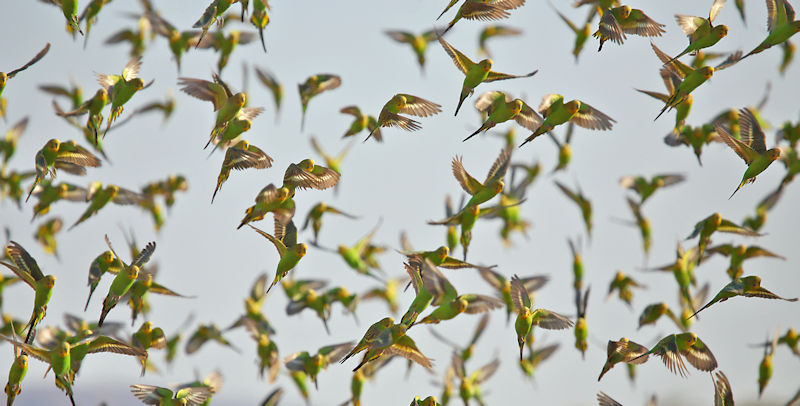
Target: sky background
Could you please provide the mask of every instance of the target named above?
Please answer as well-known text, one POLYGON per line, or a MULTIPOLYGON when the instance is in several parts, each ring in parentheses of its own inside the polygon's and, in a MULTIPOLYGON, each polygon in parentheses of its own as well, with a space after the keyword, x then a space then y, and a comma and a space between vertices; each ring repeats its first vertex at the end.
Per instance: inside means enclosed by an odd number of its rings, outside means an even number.
MULTIPOLYGON (((511 249, 500 244, 498 221, 480 221, 474 229, 469 261, 496 265, 505 276, 547 274, 551 282, 536 295, 536 305, 574 317, 571 259, 566 239, 584 235, 585 285, 593 286, 588 308, 590 344, 585 361, 574 347, 573 331, 537 331, 536 344, 560 343, 560 349, 537 370, 534 382, 524 377, 518 366, 516 337, 502 310, 493 312, 489 326, 467 368, 470 372, 499 356, 502 367, 483 387, 488 405, 530 399, 546 404, 591 405, 600 389, 626 405, 644 404, 654 392, 663 404, 708 404, 714 395, 710 377, 692 368, 685 379, 667 371, 659 359, 640 366, 635 386, 629 383, 624 366, 617 366, 598 383, 596 378, 604 362, 606 342, 624 336, 648 346, 676 329, 668 320, 636 331, 638 316, 645 305, 662 301, 678 307, 676 286, 672 275, 639 272, 644 263, 659 266, 673 261, 676 244, 690 233, 695 223, 716 211, 738 223, 778 184, 785 171, 778 162, 728 200, 746 167, 737 155, 721 143, 706 146, 701 167, 688 147, 670 148, 661 141, 674 125, 674 112, 652 122, 663 104, 632 89, 663 90, 658 62, 646 38, 630 36, 622 47, 608 41, 600 54, 592 38, 576 64, 571 53, 574 36, 545 1, 532 0, 499 23, 523 29, 522 36, 489 40, 495 70, 516 75, 539 69, 535 77, 480 85, 457 117, 452 117, 463 78, 438 44, 431 43, 423 75, 409 47, 393 42, 382 31, 395 28, 419 33, 450 21, 456 9, 435 22, 446 2, 413 0, 401 2, 274 1, 266 33, 267 55, 256 42, 236 48, 221 76, 236 91, 246 83, 250 106, 266 107, 245 137, 274 158, 273 168, 232 173, 213 204, 209 204, 224 154, 201 150, 215 121, 210 104, 177 91, 178 76, 209 80, 218 58, 207 49, 187 52, 179 76, 164 38, 155 38, 144 54, 140 77, 156 83, 133 97, 122 116, 172 91, 178 99, 174 115, 163 125, 159 115, 142 115, 108 134, 104 145, 111 161, 80 178, 61 172, 56 180, 85 185, 95 180, 136 190, 170 174, 183 174, 188 178, 189 192, 179 194, 160 233, 155 232, 148 214, 135 207, 110 206, 73 230, 58 234, 60 261, 45 254, 33 239, 32 198, 20 212, 10 200, 0 204, 0 222, 36 258, 44 273, 58 277, 44 325, 61 323, 65 312, 96 320, 111 278, 104 279, 85 314, 89 262, 106 249, 103 237, 107 233, 119 251, 126 244, 121 228, 133 230, 139 243, 158 242, 152 262, 159 264, 158 282, 195 299, 149 297, 154 309, 147 318, 171 336, 191 312, 197 323, 215 323, 224 328, 243 312, 243 299, 260 273, 273 277, 278 257, 272 245, 248 228, 235 229, 261 187, 282 181, 284 168, 305 158, 319 159, 308 144, 312 134, 333 154, 351 142, 340 138, 352 121, 338 109, 353 104, 374 115, 396 93, 410 93, 443 105, 442 114, 418 120, 424 129, 413 133, 384 128, 385 143, 361 143, 361 133, 343 165, 339 191, 297 191, 297 224, 314 204, 322 200, 361 218, 326 217, 319 243, 327 247, 354 243, 383 219, 374 241, 398 249, 398 235, 405 230, 415 248, 432 249, 444 244, 445 228, 424 223, 444 217, 443 200, 449 194, 458 200, 462 191, 450 172, 451 158, 462 155, 466 170, 481 180, 503 146, 502 138, 484 135, 460 141, 481 124, 472 104, 483 91, 504 90, 536 107, 549 92, 581 100, 618 120, 611 132, 576 129, 572 140, 573 160, 568 169, 551 176, 558 150, 546 136, 513 151, 513 162, 540 162, 545 172, 530 189, 521 214, 533 223, 529 240, 515 234, 511 249), (653 227, 653 246, 648 260, 643 257, 638 230, 611 220, 632 218, 617 180, 626 174, 683 173, 688 181, 657 193, 643 208, 653 227), (303 132, 296 84, 317 73, 336 73, 342 77, 342 87, 311 99, 303 132), (589 244, 578 209, 553 184, 556 179, 572 187, 578 183, 594 205, 594 232, 589 244), (270 93, 252 76, 242 78, 242 64, 271 70, 286 89, 278 122, 270 93), (605 300, 607 286, 619 268, 648 287, 635 292, 632 311, 616 297, 605 300)), ((86 146, 81 134, 51 112, 50 97, 36 89, 40 84, 76 82, 89 98, 97 88, 95 73, 119 73, 129 58, 127 45, 103 45, 104 40, 118 30, 136 25, 127 12, 141 12, 138 3, 118 1, 104 7, 86 45, 66 34, 61 10, 36 1, 10 3, 0 15, 1 70, 16 69, 50 41, 52 49, 44 59, 10 81, 3 94, 8 100, 6 129, 27 115, 31 120, 9 168, 31 171, 35 154, 49 138, 73 139, 86 146)), ((242 353, 210 343, 191 356, 181 354, 172 369, 165 368, 160 350, 149 353, 162 372, 139 377, 137 360, 111 354, 88 356, 73 389, 80 405, 136 405, 128 384, 166 385, 188 381, 219 368, 227 381, 213 403, 229 405, 256 404, 279 385, 285 388, 284 405, 304 403, 285 373, 273 385, 257 377, 255 342, 241 329, 226 334, 242 353)), ((800 322, 800 303, 736 298, 707 310, 692 329, 711 348, 741 404, 757 400, 757 370, 763 351, 748 346, 800 322)), ((782 78, 776 71, 782 52, 775 47, 716 75, 694 92, 694 105, 687 124, 702 125, 723 110, 757 104, 770 81, 773 90, 762 114, 774 127, 767 131, 767 146, 773 145, 775 125, 798 118, 799 66, 795 62, 782 78)), ((406 381, 404 362, 389 364, 363 390, 363 404, 407 405, 414 396, 440 395, 441 389, 430 382, 441 378, 450 360, 450 349, 430 335, 431 328, 466 344, 479 317, 467 315, 433 326, 420 326, 408 331, 421 350, 435 361, 435 376, 416 366, 406 381)), ((266 301, 264 312, 274 326, 281 356, 360 338, 369 325, 388 314, 385 304, 365 301, 358 307, 359 326, 335 304, 327 336, 314 313, 285 316, 286 296, 277 288, 266 301)), ((763 286, 785 297, 800 296, 796 243, 798 188, 792 183, 770 215, 759 239, 715 234, 714 243, 757 244, 785 256, 788 260, 758 259, 745 263, 745 273, 763 276, 763 286)), ((747 1, 747 27, 730 1, 716 20, 731 30, 713 51, 752 50, 766 35, 764 2, 747 1)), ((673 14, 707 15, 711 1, 636 1, 632 1, 668 31, 654 42, 668 54, 675 55, 687 45, 673 14)), ((292 274, 300 278, 322 278, 358 293, 376 286, 375 280, 353 273, 338 256, 312 247, 292 274)), ((800 360, 782 346, 774 359, 774 375, 759 404, 784 404, 796 391, 800 360)), ((336 405, 348 399, 353 361, 332 365, 319 376, 319 392, 312 389, 311 404, 336 405)), ((68 402, 39 361, 31 361, 18 405, 44 404, 45 399, 68 402)), ((188 30, 208 6, 203 1, 154 1, 162 16, 181 30, 188 30)), ((477 36, 485 24, 462 20, 446 35, 449 42, 477 62, 477 36)), ((695 270, 700 283, 710 282, 713 294, 728 282, 726 258, 713 258, 695 270)), ((27 320, 34 294, 19 284, 5 291, 5 311, 27 320)), ((444 271, 459 292, 492 293, 475 270, 444 271)), ((50 214, 72 225, 86 205, 62 201, 52 206, 50 214)), ((391 250, 379 259, 389 277, 404 276, 402 257, 391 250)), ((584 20, 587 9, 573 9, 570 1, 554 1, 555 6, 574 21, 584 20)), ((129 321, 129 310, 123 303, 110 312, 108 320, 129 321)), ((12 362, 11 345, 0 352, 2 369, 12 362)), ((410 290, 401 297, 402 313, 414 297, 410 290)), ((234 22, 227 28, 252 30, 252 26, 234 22)), ((271 216, 256 225, 270 231, 271 216)), ((313 235, 308 229, 299 240, 309 242, 313 235)), ((517 124, 497 125, 498 132, 517 124)))

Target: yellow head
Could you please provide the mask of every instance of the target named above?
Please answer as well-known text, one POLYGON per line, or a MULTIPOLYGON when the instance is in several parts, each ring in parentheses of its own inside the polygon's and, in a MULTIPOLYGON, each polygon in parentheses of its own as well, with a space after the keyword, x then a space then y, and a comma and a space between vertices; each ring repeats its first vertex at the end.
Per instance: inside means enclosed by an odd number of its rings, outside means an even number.
POLYGON ((307 245, 304 243, 299 243, 297 247, 297 253, 299 257, 303 257, 307 252, 307 245))
POLYGON ((57 353, 61 358, 69 356, 71 348, 70 344, 66 342, 61 342, 58 347, 57 349, 57 353))
POLYGON ((728 27, 725 25, 721 25, 714 27, 714 31, 715 30, 717 35, 720 39, 724 37, 728 34, 728 27))
POLYGON ((564 105, 569 114, 572 115, 576 114, 580 109, 581 103, 579 100, 572 100, 564 105))
POLYGON ((246 101, 246 96, 244 93, 240 92, 232 96, 232 98, 231 102, 236 106, 241 107, 245 105, 246 101))
POLYGON ((48 275, 44 277, 43 281, 43 285, 48 289, 52 289, 54 286, 56 281, 56 277, 52 275, 48 275))
POLYGON ((493 189, 493 190, 495 193, 499 193, 503 191, 504 187, 504 183, 501 179, 500 181, 497 181, 493 189))
POLYGON ((632 10, 630 6, 624 5, 626 6, 622 6, 620 11, 620 15, 622 19, 626 19, 629 18, 630 15, 632 10))
POLYGON ((152 322, 148 322, 150 321, 143 323, 142 327, 141 325, 140 331, 143 333, 148 334, 151 332, 152 332, 153 326, 152 322))
POLYGON ((520 113, 524 105, 523 101, 519 99, 515 99, 511 108, 511 112, 516 116, 520 113))
POLYGON ((479 62, 480 69, 481 68, 484 72, 488 72, 491 71, 493 64, 492 60, 490 59, 485 59, 479 62))
POLYGON ((300 162, 296 165, 298 166, 302 169, 308 172, 312 171, 315 165, 315 163, 313 159, 305 159, 300 162))
POLYGON ((134 80, 133 78, 132 84, 135 90, 137 91, 143 89, 145 84, 143 79, 139 78, 135 78, 134 80))
POLYGON ((129 268, 128 273, 128 278, 133 279, 137 279, 139 274, 140 269, 138 266, 134 265, 133 265, 129 268))
POLYGON ((620 270, 618 270, 615 276, 615 282, 622 282, 625 278, 625 274, 620 270))
POLYGON ((436 251, 437 256, 443 260, 449 256, 449 247, 447 246, 440 246, 436 251))
POLYGON ((701 73, 706 80, 711 78, 712 77, 714 72, 714 68, 710 66, 705 66, 701 68, 701 73))
POLYGON ((57 139, 50 139, 45 146, 46 149, 52 152, 57 152, 60 146, 61 142, 57 139))
POLYGON ((781 152, 782 152, 780 148, 773 148, 767 151, 767 157, 772 161, 773 161, 780 158, 781 156, 781 152))
POLYGON ((8 77, 6 73, 4 72, 0 72, 0 88, 2 88, 6 83, 8 79, 8 77))

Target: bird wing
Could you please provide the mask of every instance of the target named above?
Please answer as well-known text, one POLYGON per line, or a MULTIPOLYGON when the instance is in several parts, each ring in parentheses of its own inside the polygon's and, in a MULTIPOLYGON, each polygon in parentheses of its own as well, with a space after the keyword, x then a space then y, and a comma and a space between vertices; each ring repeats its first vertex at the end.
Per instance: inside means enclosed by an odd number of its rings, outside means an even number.
POLYGON ((258 233, 268 239, 276 248, 278 252, 280 257, 283 257, 287 253, 287 249, 285 245, 280 240, 258 228, 248 224, 248 225, 258 233))
POLYGON ((401 116, 395 113, 392 113, 387 110, 382 110, 379 117, 379 121, 382 127, 399 127, 405 130, 410 131, 415 131, 421 129, 419 122, 403 116, 401 116))
POLYGON ((716 132, 725 143, 744 160, 747 165, 748 165, 760 155, 748 145, 737 139, 732 137, 726 129, 717 123, 715 127, 716 132))
POLYGON ((414 341, 410 337, 403 335, 396 340, 391 346, 384 351, 385 354, 390 355, 397 355, 415 362, 428 369, 432 369, 432 360, 425 356, 417 347, 414 341))
POLYGON ((441 112, 441 105, 440 105, 419 97, 407 94, 398 94, 406 98, 406 103, 399 111, 399 113, 408 114, 423 117, 427 117, 441 112))
POLYGON ((484 188, 483 184, 469 174, 466 170, 463 165, 461 156, 456 156, 452 162, 452 172, 457 181, 461 185, 462 189, 471 195, 475 194, 484 188))
POLYGON ((709 372, 717 368, 718 364, 714 356, 705 344, 698 337, 696 342, 685 350, 681 352, 690 364, 699 370, 709 372))
POLYGON ((186 78, 183 77, 179 79, 178 85, 182 85, 182 91, 198 99, 212 102, 214 107, 214 111, 219 110, 229 98, 224 85, 200 79, 186 78))
POLYGON ((460 71, 466 75, 469 70, 473 68, 476 64, 465 55, 452 46, 447 42, 443 38, 439 37, 438 40, 441 45, 446 52, 450 57, 455 65, 460 71))
POLYGON ((567 317, 552 311, 541 309, 536 309, 534 313, 533 324, 542 328, 552 330, 562 330, 573 326, 573 322, 567 317))
POLYGON ((511 280, 511 288, 510 290, 512 302, 514 306, 514 310, 518 312, 525 308, 531 308, 531 303, 530 296, 527 290, 522 282, 517 275, 514 275, 511 280))
POLYGON ((663 28, 665 25, 655 21, 638 9, 633 9, 628 19, 625 20, 621 25, 622 30, 624 33, 648 37, 660 36, 665 32, 663 28))
POLYGON ((471 20, 490 21, 495 21, 509 17, 511 15, 504 8, 495 4, 476 2, 478 1, 467 1, 461 6, 460 11, 462 18, 471 20))
POLYGON ((492 184, 502 179, 505 175, 508 169, 511 155, 510 150, 504 148, 488 171, 486 179, 484 182, 484 185, 492 184))
POLYGON ((611 129, 616 120, 585 103, 581 102, 580 110, 572 117, 571 121, 580 126, 588 129, 597 130, 607 130, 611 129))
POLYGON ((740 137, 741 141, 751 147, 756 152, 760 154, 766 153, 765 135, 758 122, 758 121, 750 108, 742 108, 739 113, 740 137))
POLYGON ((34 64, 44 57, 48 52, 50 47, 50 43, 46 43, 45 47, 38 53, 29 61, 21 67, 13 70, 7 73, 7 78, 12 78, 18 73, 26 69, 34 64))
POLYGON ((41 280, 44 276, 35 259, 20 245, 14 241, 9 241, 5 251, 6 255, 11 259, 16 266, 13 267, 8 264, 1 262, 14 272, 18 277, 33 288, 35 289, 36 281, 41 280))
POLYGON ((135 397, 141 401, 145 404, 152 405, 160 405, 161 401, 164 397, 162 394, 158 393, 158 387, 150 385, 134 384, 136 385, 130 385, 131 391, 135 397))

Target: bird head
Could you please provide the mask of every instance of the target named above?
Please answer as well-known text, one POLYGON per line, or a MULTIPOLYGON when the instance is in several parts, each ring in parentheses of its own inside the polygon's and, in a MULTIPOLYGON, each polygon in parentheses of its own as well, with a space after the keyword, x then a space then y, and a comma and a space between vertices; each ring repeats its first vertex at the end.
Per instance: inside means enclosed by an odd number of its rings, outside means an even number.
POLYGON ((106 264, 112 264, 114 261, 114 256, 112 252, 110 251, 104 251, 106 252, 102 253, 100 258, 101 262, 102 262, 106 264))
POLYGON ((626 19, 629 18, 630 15, 632 10, 630 6, 624 5, 626 6, 622 6, 620 11, 620 15, 622 19, 626 19))
POLYGON ((51 152, 57 152, 60 146, 61 142, 57 139, 50 139, 45 146, 45 148, 51 152))
POLYGON ((713 76, 714 72, 714 68, 710 66, 703 66, 705 67, 701 68, 701 73, 702 75, 706 80, 711 78, 713 76))
POLYGON ((767 157, 772 161, 773 161, 780 158, 782 152, 780 148, 773 148, 767 151, 767 157))
POLYGON ((341 255, 345 255, 345 254, 347 251, 347 247, 343 245, 339 245, 337 249, 337 252, 341 255))
POLYGON ((235 106, 240 107, 244 106, 246 102, 246 97, 245 93, 241 92, 232 96, 232 100, 231 101, 235 106))
POLYGON ((718 25, 720 26, 715 26, 713 30, 714 30, 716 34, 720 39, 724 37, 728 34, 728 27, 725 25, 718 25))
POLYGON ((69 355, 71 347, 69 343, 67 342, 61 342, 57 348, 57 353, 61 358, 66 357, 69 355))
POLYGON ((23 370, 27 369, 28 363, 28 356, 26 353, 22 353, 21 355, 16 358, 15 362, 18 368, 23 370))
POLYGON ((148 334, 152 331, 153 327, 153 326, 152 322, 148 321, 147 321, 140 327, 139 332, 146 334, 148 334))
POLYGON ((2 88, 6 83, 8 79, 8 77, 6 73, 4 72, 0 72, 0 88, 2 88))
POLYGON ((440 246, 436 251, 436 255, 443 260, 449 256, 449 247, 447 246, 440 246))
POLYGON ((321 212, 325 212, 327 209, 327 204, 323 202, 319 202, 317 206, 319 211, 321 212))
POLYGON ((290 190, 286 187, 283 187, 278 190, 278 199, 282 201, 287 199, 290 195, 291 194, 290 190))
POLYGON ((390 103, 394 109, 401 109, 406 105, 407 101, 406 97, 402 95, 395 95, 392 99, 390 103))
POLYGON ((493 65, 493 61, 490 59, 485 59, 479 62, 480 67, 484 72, 488 72, 491 71, 493 65))
POLYGON ((136 78, 132 80, 132 82, 133 88, 137 91, 143 89, 145 84, 143 79, 139 78, 136 78))
POLYGON ((52 275, 48 275, 44 277, 43 281, 43 285, 48 289, 52 289, 54 286, 56 281, 56 277, 52 275))
POLYGON ((146 287, 151 287, 153 283, 153 276, 150 272, 145 272, 143 279, 140 282, 146 287))
POLYGON ((104 88, 100 88, 95 94, 94 98, 103 102, 106 103, 108 99, 108 93, 106 89, 104 88))
POLYGON ((580 109, 582 103, 578 100, 572 100, 564 105, 569 114, 572 115, 576 114, 580 109))
POLYGON ((625 274, 620 270, 618 270, 615 276, 614 281, 615 282, 620 283, 624 281, 625 279, 625 274))
POLYGON ((495 183, 493 190, 495 193, 499 193, 503 191, 504 187, 504 182, 501 180, 500 180, 495 183))
POLYGON ((308 172, 312 171, 315 165, 315 163, 313 159, 305 159, 300 162, 296 165, 298 166, 302 169, 308 172))
POLYGON ((710 222, 716 226, 719 226, 717 225, 721 224, 722 218, 721 214, 717 212, 717 213, 712 214, 709 219, 710 219, 710 222))
POLYGON ((696 334, 694 333, 688 333, 687 338, 687 344, 690 346, 692 346, 697 342, 698 338, 696 334))
POLYGON ((521 111, 524 105, 523 101, 519 99, 515 99, 511 108, 511 110, 514 115, 518 115, 521 111))
POLYGON ((140 269, 138 266, 134 265, 132 265, 128 271, 128 278, 133 279, 137 279, 140 269))
POLYGON ((307 246, 305 243, 301 243, 297 245, 296 251, 298 256, 302 258, 302 257, 306 255, 307 251, 307 246))

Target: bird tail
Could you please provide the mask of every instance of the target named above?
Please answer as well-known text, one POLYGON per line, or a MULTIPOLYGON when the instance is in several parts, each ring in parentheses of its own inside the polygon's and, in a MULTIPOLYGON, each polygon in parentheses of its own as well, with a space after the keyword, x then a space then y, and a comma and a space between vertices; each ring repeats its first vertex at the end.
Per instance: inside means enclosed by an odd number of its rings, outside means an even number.
POLYGON ((742 180, 740 183, 731 195, 730 194, 729 201, 733 196, 743 185, 747 183, 747 181, 746 180, 742 180))

